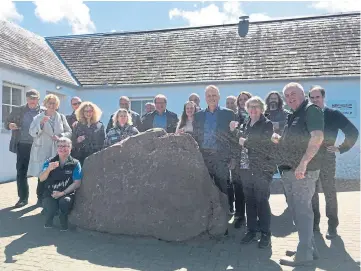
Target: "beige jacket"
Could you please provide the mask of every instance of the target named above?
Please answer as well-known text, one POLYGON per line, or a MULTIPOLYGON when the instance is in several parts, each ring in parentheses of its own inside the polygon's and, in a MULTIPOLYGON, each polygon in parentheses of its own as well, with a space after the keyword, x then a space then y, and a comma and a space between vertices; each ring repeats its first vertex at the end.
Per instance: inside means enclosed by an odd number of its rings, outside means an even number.
POLYGON ((53 128, 49 122, 44 123, 43 129, 41 129, 40 124, 41 120, 45 117, 45 111, 35 116, 30 126, 29 133, 34 139, 31 150, 30 156, 30 160, 28 170, 28 176, 38 177, 42 170, 44 164, 47 159, 52 157, 57 154, 57 149, 56 142, 52 140, 52 136, 55 135, 68 137, 70 140, 72 131, 68 124, 65 116, 57 112, 55 114, 55 120, 53 128))

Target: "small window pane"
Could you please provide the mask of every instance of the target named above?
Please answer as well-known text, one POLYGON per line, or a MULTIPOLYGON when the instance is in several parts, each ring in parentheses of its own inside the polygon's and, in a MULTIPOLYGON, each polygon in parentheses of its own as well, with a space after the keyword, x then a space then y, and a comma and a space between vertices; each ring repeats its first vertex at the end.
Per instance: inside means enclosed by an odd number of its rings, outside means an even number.
POLYGON ((10 104, 10 99, 11 88, 6 86, 3 86, 2 101, 3 104, 10 104))
POLYGON ((143 113, 142 112, 142 105, 141 101, 131 101, 131 110, 137 112, 139 114, 143 113))
POLYGON ((11 111, 11 106, 3 105, 2 106, 2 123, 4 123, 9 115, 11 111))
POLYGON ((20 106, 22 104, 21 97, 22 91, 21 89, 13 88, 12 89, 12 105, 20 106))

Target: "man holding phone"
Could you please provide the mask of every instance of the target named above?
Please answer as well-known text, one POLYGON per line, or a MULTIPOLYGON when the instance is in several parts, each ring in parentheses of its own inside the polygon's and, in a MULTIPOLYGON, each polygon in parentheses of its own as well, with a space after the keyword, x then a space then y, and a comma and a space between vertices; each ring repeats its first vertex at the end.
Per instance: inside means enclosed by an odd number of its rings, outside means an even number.
POLYGON ((30 157, 31 146, 33 142, 33 138, 29 133, 30 125, 34 117, 43 111, 39 104, 40 95, 38 91, 34 89, 31 89, 26 92, 26 104, 19 107, 12 107, 12 110, 10 114, 6 119, 5 128, 12 131, 12 134, 10 142, 9 150, 17 155, 16 167, 17 171, 17 187, 19 199, 14 208, 19 208, 28 204, 29 188, 27 178, 27 174, 30 157))

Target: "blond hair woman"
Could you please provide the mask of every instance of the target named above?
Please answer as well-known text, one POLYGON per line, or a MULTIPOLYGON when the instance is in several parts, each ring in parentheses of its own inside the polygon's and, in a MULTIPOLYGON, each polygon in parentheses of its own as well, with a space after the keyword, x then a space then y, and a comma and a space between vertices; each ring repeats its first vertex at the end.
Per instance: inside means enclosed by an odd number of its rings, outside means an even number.
POLYGON ((57 151, 57 142, 61 136, 71 138, 71 129, 68 124, 65 116, 57 112, 60 104, 59 98, 53 94, 47 94, 44 99, 43 104, 46 109, 45 111, 35 116, 30 126, 29 133, 33 138, 33 142, 30 155, 30 159, 28 171, 28 175, 38 177, 42 170, 43 164, 47 159, 56 155, 57 151))
POLYGON ((140 132, 133 125, 132 121, 132 117, 126 109, 119 109, 113 116, 113 123, 114 127, 110 129, 106 136, 106 138, 104 142, 104 147, 108 147, 129 137, 137 134, 140 132))
POLYGON ((85 158, 92 154, 101 150, 103 146, 103 144, 105 137, 104 126, 100 120, 102 112, 97 105, 91 102, 87 101, 83 102, 75 112, 78 121, 74 128, 72 137, 73 149, 72 156, 80 161, 81 165, 83 165, 85 158))

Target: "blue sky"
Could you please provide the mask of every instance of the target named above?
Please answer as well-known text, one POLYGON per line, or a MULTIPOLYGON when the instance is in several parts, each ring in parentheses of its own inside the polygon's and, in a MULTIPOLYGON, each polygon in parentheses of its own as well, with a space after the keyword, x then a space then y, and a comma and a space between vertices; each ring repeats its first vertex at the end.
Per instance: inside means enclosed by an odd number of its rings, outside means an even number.
POLYGON ((61 0, 25 2, 13 2, 9 0, 0 0, 0 19, 10 20, 31 31, 42 36, 54 36, 76 34, 121 31, 132 31, 158 29, 228 23, 236 23, 240 15, 249 15, 251 20, 264 20, 282 17, 289 17, 326 14, 328 13, 343 12, 359 9, 358 1, 352 0, 348 1, 310 2, 275 2, 214 2, 210 1, 194 2, 95 2, 76 0, 61 0))

